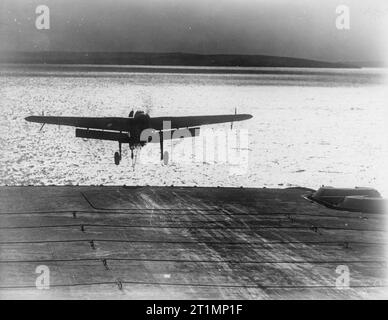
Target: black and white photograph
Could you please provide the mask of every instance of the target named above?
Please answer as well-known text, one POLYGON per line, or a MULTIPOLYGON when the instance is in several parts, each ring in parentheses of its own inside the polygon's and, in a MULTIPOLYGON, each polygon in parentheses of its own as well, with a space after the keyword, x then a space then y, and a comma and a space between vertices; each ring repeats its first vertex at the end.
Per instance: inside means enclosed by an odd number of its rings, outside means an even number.
POLYGON ((388 60, 388 2, 384 0, 72 0, 0 0, 0 300, 148 300, 143 312, 145 316, 239 315, 245 307, 232 301, 265 300, 388 300, 388 60), (172 304, 167 308, 157 304, 155 300, 203 301, 185 308, 172 304))

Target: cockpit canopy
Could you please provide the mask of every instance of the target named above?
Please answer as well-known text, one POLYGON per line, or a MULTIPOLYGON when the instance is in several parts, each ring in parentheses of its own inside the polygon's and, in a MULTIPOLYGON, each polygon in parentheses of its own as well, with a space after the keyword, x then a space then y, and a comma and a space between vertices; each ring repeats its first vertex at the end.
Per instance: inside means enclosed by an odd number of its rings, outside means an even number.
POLYGON ((143 116, 147 116, 146 115, 144 111, 136 111, 134 115, 134 118, 138 118, 143 116))
POLYGON ((137 118, 143 116, 143 115, 148 117, 148 116, 144 111, 138 110, 137 111, 131 110, 128 116, 130 118, 137 118))
POLYGON ((146 113, 143 111, 137 110, 139 111, 134 111, 132 110, 129 114, 129 118, 137 119, 136 120, 136 126, 141 128, 143 129, 148 127, 150 120, 150 116, 146 113))

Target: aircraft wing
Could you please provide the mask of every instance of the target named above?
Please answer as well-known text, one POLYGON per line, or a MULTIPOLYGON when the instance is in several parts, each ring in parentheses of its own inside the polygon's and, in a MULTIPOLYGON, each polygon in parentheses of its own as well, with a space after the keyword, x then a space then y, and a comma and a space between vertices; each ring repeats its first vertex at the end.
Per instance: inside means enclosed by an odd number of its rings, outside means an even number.
POLYGON ((47 124, 52 124, 59 125, 72 126, 82 128, 89 128, 105 130, 127 131, 130 126, 130 121, 133 120, 128 118, 112 117, 99 118, 89 117, 71 117, 49 116, 30 116, 25 118, 26 121, 47 124))
MULTIPOLYGON (((44 124, 50 124, 70 126, 81 128, 120 131, 128 132, 131 126, 135 124, 136 119, 131 118, 109 117, 72 117, 50 116, 31 116, 24 118, 30 122, 34 122, 44 124)), ((170 130, 167 128, 163 127, 163 122, 169 121, 171 126, 170 129, 189 128, 197 127, 204 125, 223 123, 246 120, 252 118, 252 116, 248 114, 232 114, 230 115, 220 115, 198 116, 174 117, 160 117, 150 118, 149 127, 155 130, 170 130)))
POLYGON ((203 125, 215 124, 231 122, 247 120, 253 117, 249 114, 231 114, 229 115, 219 115, 197 116, 175 117, 156 117, 150 119, 150 127, 156 130, 163 130, 163 121, 170 121, 172 129, 186 128, 197 127, 203 125))

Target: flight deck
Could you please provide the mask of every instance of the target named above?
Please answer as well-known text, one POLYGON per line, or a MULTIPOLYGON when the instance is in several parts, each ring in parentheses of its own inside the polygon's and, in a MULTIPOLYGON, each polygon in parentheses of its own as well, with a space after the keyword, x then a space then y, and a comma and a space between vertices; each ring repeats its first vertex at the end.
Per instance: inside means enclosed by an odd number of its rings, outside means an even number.
POLYGON ((387 238, 386 219, 384 214, 361 213, 333 210, 302 198, 309 190, 301 188, 280 189, 256 188, 152 187, 100 186, 74 186, 8 187, 2 186, 0 192, 0 298, 46 299, 287 299, 388 298, 387 275, 387 238), (42 270, 49 270, 49 278, 39 283, 42 270))

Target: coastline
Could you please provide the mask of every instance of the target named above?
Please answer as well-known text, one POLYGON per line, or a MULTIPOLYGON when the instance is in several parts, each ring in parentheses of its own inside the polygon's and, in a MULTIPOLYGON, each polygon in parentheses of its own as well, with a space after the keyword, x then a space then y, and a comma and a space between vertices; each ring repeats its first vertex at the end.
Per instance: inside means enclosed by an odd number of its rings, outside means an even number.
POLYGON ((205 66, 190 66, 168 65, 121 65, 99 64, 51 64, 29 63, 0 63, 0 73, 8 73, 17 71, 30 72, 41 72, 45 71, 54 72, 83 72, 139 73, 194 74, 220 74, 271 75, 324 75, 333 74, 340 75, 345 71, 348 73, 361 73, 365 70, 374 70, 383 72, 385 68, 348 68, 296 67, 259 67, 205 66))

